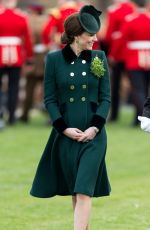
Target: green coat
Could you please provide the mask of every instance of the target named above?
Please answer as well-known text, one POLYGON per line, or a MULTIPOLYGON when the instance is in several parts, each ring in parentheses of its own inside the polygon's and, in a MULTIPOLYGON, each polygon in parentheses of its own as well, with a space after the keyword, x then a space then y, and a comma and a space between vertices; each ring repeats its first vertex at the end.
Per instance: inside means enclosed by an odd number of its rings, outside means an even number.
POLYGON ((45 93, 44 98, 46 107, 53 123, 53 128, 39 164, 37 170, 33 183, 31 191, 31 195, 44 198, 59 195, 73 195, 77 193, 85 194, 92 197, 96 197, 109 195, 110 191, 110 187, 105 163, 105 159, 107 140, 104 124, 108 114, 110 105, 110 91, 109 76, 106 58, 103 51, 83 51, 79 57, 76 57, 69 45, 62 50, 48 53, 45 70, 44 91, 45 93), (83 131, 91 126, 97 126, 100 130, 100 131, 93 140, 85 143, 80 143, 65 136, 61 132, 67 127, 73 127, 81 129, 83 131), (96 55, 102 60, 104 60, 105 74, 100 79, 91 73, 90 69, 91 61, 96 55))

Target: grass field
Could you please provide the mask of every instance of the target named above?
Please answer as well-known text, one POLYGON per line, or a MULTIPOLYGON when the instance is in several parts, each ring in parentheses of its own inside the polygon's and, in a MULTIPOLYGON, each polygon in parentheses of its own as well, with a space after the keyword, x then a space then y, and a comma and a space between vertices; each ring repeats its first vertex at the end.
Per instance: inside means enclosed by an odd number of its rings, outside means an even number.
MULTIPOLYGON (((48 138, 50 131, 50 127, 44 125, 45 119, 41 114, 34 117, 29 125, 19 124, 14 128, 10 127, 0 132, 0 230, 73 230, 73 218, 70 197, 55 197, 51 199, 38 199, 30 196, 29 192, 35 171, 42 152, 48 138)), ((107 124, 108 139, 107 166, 112 188, 112 192, 110 197, 93 199, 93 206, 90 226, 90 230, 150 230, 150 141, 150 135, 140 130, 140 128, 130 128, 129 125, 131 121, 132 112, 122 110, 121 114, 121 118, 118 124, 107 124)))

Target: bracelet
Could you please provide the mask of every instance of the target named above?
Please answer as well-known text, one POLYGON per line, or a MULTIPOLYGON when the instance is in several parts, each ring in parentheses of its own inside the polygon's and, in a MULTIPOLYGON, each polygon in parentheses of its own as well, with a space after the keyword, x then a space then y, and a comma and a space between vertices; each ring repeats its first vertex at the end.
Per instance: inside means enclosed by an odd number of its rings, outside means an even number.
POLYGON ((93 127, 96 134, 100 131, 99 130, 97 127, 93 126, 91 127, 93 127))

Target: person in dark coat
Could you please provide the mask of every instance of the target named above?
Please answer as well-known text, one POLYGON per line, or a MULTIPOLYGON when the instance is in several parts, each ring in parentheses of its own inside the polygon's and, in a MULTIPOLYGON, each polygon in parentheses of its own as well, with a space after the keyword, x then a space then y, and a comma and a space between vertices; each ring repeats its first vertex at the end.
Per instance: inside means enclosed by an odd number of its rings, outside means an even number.
MULTIPOLYGON (((44 58, 47 52, 46 47, 42 42, 41 33, 43 27, 47 19, 43 13, 44 12, 44 8, 42 5, 38 4, 30 4, 28 7, 29 12, 28 17, 30 26, 32 31, 33 51, 33 58, 34 62, 31 66, 30 71, 25 71, 26 80, 25 93, 25 98, 23 102, 22 115, 20 118, 20 120, 26 123, 28 123, 30 119, 30 110, 32 109, 34 102, 34 95, 39 84, 42 89, 43 84, 44 72, 44 58)), ((41 93, 43 94, 43 89, 41 93)))
POLYGON ((44 198, 52 197, 56 195, 72 195, 74 214, 74 230, 88 229, 88 225, 91 207, 91 197, 98 197, 110 195, 110 186, 106 168, 105 159, 107 144, 106 132, 104 127, 110 106, 110 89, 109 76, 106 57, 103 51, 92 50, 92 46, 96 40, 96 34, 100 28, 100 21, 99 17, 101 13, 91 5, 84 5, 78 13, 73 14, 66 19, 64 26, 65 31, 62 35, 62 42, 67 45, 61 50, 49 52, 46 60, 44 84, 44 101, 51 118, 53 127, 51 134, 41 159, 36 173, 30 193, 34 196, 44 198))
POLYGON ((142 116, 138 116, 138 120, 141 121, 141 129, 147 132, 150 132, 150 96, 149 96, 144 105, 143 113, 142 116))

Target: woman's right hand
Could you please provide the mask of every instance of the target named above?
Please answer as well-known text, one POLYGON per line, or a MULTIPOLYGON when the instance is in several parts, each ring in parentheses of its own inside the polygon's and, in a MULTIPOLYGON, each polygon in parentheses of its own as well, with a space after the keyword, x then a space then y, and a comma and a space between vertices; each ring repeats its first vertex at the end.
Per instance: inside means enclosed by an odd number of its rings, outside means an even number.
POLYGON ((84 133, 80 130, 76 128, 68 128, 64 130, 63 133, 65 135, 70 138, 74 140, 78 140, 84 133))

